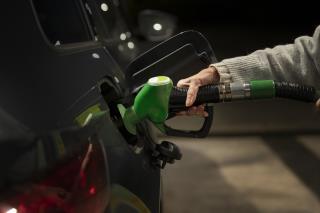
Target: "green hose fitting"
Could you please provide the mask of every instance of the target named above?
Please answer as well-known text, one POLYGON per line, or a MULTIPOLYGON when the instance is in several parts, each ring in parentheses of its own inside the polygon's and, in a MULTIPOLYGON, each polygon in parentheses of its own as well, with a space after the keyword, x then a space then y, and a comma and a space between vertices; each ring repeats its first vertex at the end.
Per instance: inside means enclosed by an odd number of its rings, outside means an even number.
POLYGON ((272 98, 275 97, 275 85, 273 80, 255 80, 250 82, 251 98, 254 99, 268 98, 272 98))
POLYGON ((136 134, 136 124, 140 122, 145 119, 148 119, 156 125, 160 125, 164 123, 168 116, 169 100, 173 84, 170 78, 165 76, 158 76, 150 79, 143 87, 139 92, 135 98, 133 106, 132 106, 125 110, 123 118, 124 124, 127 130, 132 134, 136 134))

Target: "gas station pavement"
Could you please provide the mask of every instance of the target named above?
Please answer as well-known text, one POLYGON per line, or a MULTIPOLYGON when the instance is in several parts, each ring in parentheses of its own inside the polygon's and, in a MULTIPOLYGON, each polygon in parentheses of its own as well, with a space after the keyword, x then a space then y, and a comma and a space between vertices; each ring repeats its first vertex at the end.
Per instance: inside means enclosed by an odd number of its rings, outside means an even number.
POLYGON ((214 212, 241 213, 262 212, 271 213, 275 212, 288 213, 315 213, 320 212, 320 135, 271 135, 266 136, 238 136, 210 137, 203 139, 170 138, 170 141, 174 142, 180 147, 184 158, 172 165, 167 165, 163 173, 164 195, 164 213, 210 213, 214 212))

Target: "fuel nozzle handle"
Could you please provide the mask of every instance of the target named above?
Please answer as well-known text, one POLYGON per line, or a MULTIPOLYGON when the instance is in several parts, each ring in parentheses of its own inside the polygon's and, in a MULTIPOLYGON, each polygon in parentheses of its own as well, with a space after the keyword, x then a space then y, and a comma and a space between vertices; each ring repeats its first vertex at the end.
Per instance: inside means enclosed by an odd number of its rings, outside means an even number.
MULTIPOLYGON (((158 76, 150 79, 136 95, 133 105, 122 111, 123 119, 126 128, 131 134, 136 134, 136 124, 146 119, 147 119, 156 125, 161 129, 166 119, 168 119, 169 113, 175 110, 180 110, 185 104, 187 93, 187 89, 174 87, 171 78, 164 76, 158 76)), ((251 99, 272 98, 277 97, 300 100, 300 101, 313 102, 319 97, 314 87, 305 86, 297 84, 282 82, 275 82, 272 80, 258 80, 256 81, 250 81, 249 83, 237 82, 214 85, 208 85, 200 88, 194 105, 231 101, 238 100, 251 99)))

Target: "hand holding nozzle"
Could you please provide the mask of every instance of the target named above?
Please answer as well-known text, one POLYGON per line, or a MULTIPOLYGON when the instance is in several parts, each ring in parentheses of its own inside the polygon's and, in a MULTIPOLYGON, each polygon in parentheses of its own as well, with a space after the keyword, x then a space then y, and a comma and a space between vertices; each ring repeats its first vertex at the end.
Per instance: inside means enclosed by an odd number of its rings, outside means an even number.
MULTIPOLYGON (((229 101, 251 99, 272 98, 277 97, 300 100, 300 101, 313 102, 317 100, 318 96, 314 87, 305 86, 291 83, 281 82, 275 82, 272 80, 258 80, 256 81, 251 81, 246 83, 238 82, 219 84, 213 84, 200 87, 196 86, 196 97, 191 99, 192 103, 197 105, 211 103, 225 102, 229 101)), ((126 109, 123 117, 124 123, 128 131, 135 135, 136 131, 136 124, 147 118, 161 129, 165 121, 168 117, 169 113, 173 109, 180 109, 184 107, 186 99, 190 98, 190 89, 184 88, 174 87, 170 78, 165 76, 159 76, 150 79, 139 92, 135 98, 133 106, 126 109)))
POLYGON ((198 106, 193 103, 195 102, 198 92, 199 88, 206 85, 218 83, 220 80, 220 76, 216 69, 213 67, 209 67, 207 68, 202 70, 198 73, 194 75, 187 78, 181 80, 177 83, 177 87, 182 88, 187 88, 188 92, 187 91, 187 96, 185 100, 185 106, 190 108, 186 109, 188 110, 182 111, 177 113, 177 115, 196 115, 206 117, 208 116, 208 114, 205 110, 204 105, 200 105, 198 106))
MULTIPOLYGON (((199 88, 211 84, 215 84, 220 81, 220 77, 218 72, 216 68, 212 66, 202 70, 197 74, 181 80, 178 82, 177 87, 187 89, 186 101, 185 106, 190 107, 186 111, 178 112, 177 115, 197 115, 205 117, 209 115, 204 111, 204 105, 196 106, 200 104, 196 102, 198 95, 199 88)), ((305 101, 311 101, 316 102, 316 107, 320 109, 320 99, 318 94, 317 96, 315 89, 311 87, 295 84, 283 82, 274 83, 275 96, 280 97, 300 100, 305 101)), ((240 91, 234 87, 242 87, 240 82, 237 83, 228 85, 224 88, 228 94, 230 86, 236 90, 240 91)), ((244 89, 246 90, 251 89, 246 84, 244 89)), ((233 94, 233 101, 237 95, 238 94, 233 94)), ((239 100, 243 98, 238 97, 239 100)), ((260 94, 255 94, 258 96, 260 94)))

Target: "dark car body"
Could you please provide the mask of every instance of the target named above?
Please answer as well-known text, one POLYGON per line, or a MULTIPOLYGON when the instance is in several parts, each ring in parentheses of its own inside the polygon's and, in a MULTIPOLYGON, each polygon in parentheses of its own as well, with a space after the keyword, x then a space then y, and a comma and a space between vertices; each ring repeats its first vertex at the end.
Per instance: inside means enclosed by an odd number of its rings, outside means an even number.
MULTIPOLYGON (((120 43, 118 30, 126 32, 128 30, 119 28, 119 20, 114 3, 108 1, 110 16, 110 38, 101 41, 95 32, 98 28, 92 24, 84 1, 29 1, 7 1, 2 5, 3 11, 1 15, 2 35, 1 33, 0 88, 1 127, 0 136, 1 155, 0 212, 126 212, 160 212, 160 169, 152 165, 150 151, 147 147, 138 152, 133 148, 139 136, 129 135, 125 131, 113 104, 114 100, 122 98, 126 92, 123 69, 124 63, 134 56, 127 51, 120 61, 121 54, 115 54, 113 47, 120 43), (106 44, 111 44, 108 49, 106 44)), ((153 142, 146 125, 141 125, 140 130, 143 136, 138 139, 152 147, 153 142)))

